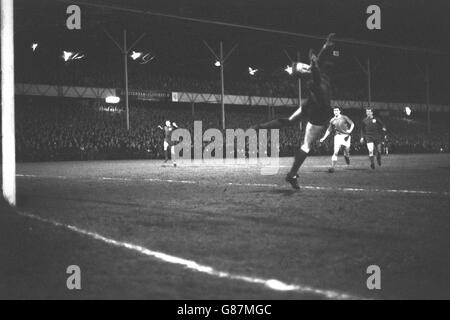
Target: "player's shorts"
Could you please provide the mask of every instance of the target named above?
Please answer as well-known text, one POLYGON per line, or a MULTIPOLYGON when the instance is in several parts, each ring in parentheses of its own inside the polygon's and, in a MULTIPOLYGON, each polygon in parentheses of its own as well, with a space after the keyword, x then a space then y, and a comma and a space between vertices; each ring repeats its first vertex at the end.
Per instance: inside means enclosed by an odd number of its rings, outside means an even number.
POLYGON ((164 147, 164 150, 166 150, 170 147, 171 147, 172 144, 170 143, 166 140, 164 140, 164 145, 163 143, 164 147))
POLYGON ((351 136, 343 134, 336 134, 334 138, 334 145, 335 147, 340 146, 338 147, 343 146, 347 148, 349 148, 351 144, 351 136))
POLYGON ((382 139, 379 137, 366 137, 365 139, 366 143, 373 143, 375 145, 381 144, 382 139))

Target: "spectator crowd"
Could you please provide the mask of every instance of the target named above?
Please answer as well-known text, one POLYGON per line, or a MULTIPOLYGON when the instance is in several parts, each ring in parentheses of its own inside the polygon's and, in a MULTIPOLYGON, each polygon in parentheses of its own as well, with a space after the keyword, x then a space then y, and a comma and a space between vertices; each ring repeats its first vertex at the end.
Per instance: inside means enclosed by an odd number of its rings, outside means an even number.
MULTIPOLYGON (((203 132, 209 128, 221 128, 220 105, 196 105, 192 111, 190 104, 178 104, 167 102, 148 102, 132 101, 130 108, 130 131, 126 129, 126 119, 123 107, 108 108, 103 101, 62 98, 20 97, 17 99, 16 116, 17 161, 85 160, 106 159, 159 159, 164 157, 163 148, 164 133, 157 127, 169 119, 174 122, 181 128, 187 128, 193 136, 193 125, 195 120, 202 120, 203 132)), ((449 152, 450 140, 450 131, 446 119, 435 119, 432 134, 428 134, 424 119, 407 120, 401 117, 382 117, 388 129, 385 145, 389 147, 389 153, 449 152)), ((247 129, 253 124, 268 120, 268 112, 256 112, 254 108, 230 106, 226 110, 226 127, 232 129, 247 129)), ((280 130, 279 143, 281 156, 291 156, 301 143, 303 138, 300 128, 293 127, 280 130)), ((366 154, 366 146, 359 143, 359 124, 363 116, 363 110, 343 110, 357 123, 352 138, 352 153, 357 154, 366 154)), ((332 153, 332 139, 327 139, 325 143, 317 144, 313 149, 313 154, 328 155, 332 153)), ((288 116, 292 110, 287 108, 278 108, 272 117, 288 116)), ((210 143, 206 141, 204 146, 210 143)))

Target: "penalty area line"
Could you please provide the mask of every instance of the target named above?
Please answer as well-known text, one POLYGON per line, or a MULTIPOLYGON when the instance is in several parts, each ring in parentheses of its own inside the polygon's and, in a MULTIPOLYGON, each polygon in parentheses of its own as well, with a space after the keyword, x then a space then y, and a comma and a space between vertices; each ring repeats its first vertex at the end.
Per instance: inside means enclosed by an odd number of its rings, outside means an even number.
POLYGON ((72 225, 62 223, 54 220, 41 217, 37 215, 24 212, 16 211, 19 215, 58 227, 64 228, 110 245, 127 249, 156 259, 160 261, 184 267, 185 269, 223 279, 236 280, 248 283, 259 285, 275 291, 286 292, 297 292, 303 294, 314 294, 329 299, 346 300, 365 299, 360 297, 354 296, 349 294, 327 289, 320 289, 305 285, 285 283, 276 279, 266 279, 243 275, 235 274, 224 271, 217 270, 209 266, 200 264, 194 261, 175 256, 161 252, 152 250, 145 247, 128 242, 119 241, 87 230, 82 229, 72 225))

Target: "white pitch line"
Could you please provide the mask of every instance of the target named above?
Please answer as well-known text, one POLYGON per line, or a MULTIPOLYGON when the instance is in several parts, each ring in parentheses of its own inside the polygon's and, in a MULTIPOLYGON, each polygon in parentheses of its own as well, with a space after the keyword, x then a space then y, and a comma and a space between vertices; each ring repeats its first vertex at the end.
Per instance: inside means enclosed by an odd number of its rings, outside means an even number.
MULTIPOLYGON (((450 192, 446 191, 439 192, 435 191, 414 190, 400 189, 387 189, 373 188, 375 189, 352 187, 331 187, 307 185, 300 185, 300 189, 313 190, 332 191, 355 192, 369 192, 386 193, 409 194, 422 194, 427 195, 450 196, 450 192)), ((97 179, 105 181, 144 181, 166 183, 193 184, 209 184, 205 181, 185 180, 164 179, 154 178, 134 179, 130 178, 112 177, 98 177, 97 179)), ((282 187, 286 185, 275 184, 253 183, 223 182, 223 185, 236 186, 263 187, 282 187)), ((17 174, 16 177, 35 178, 45 178, 70 179, 70 177, 62 176, 43 176, 24 174, 17 174)))
POLYGON ((194 261, 175 256, 161 252, 152 250, 139 245, 120 241, 100 235, 100 234, 82 229, 75 226, 65 224, 53 220, 40 217, 36 215, 22 212, 18 212, 18 214, 41 222, 68 229, 75 232, 106 243, 114 246, 128 249, 164 262, 182 266, 187 269, 197 272, 207 274, 211 276, 233 280, 239 280, 244 282, 262 285, 270 289, 277 291, 286 291, 296 292, 304 294, 314 294, 325 298, 342 300, 355 299, 364 299, 362 298, 332 290, 319 289, 309 286, 294 284, 288 284, 275 279, 266 279, 242 275, 234 274, 224 271, 217 270, 212 267, 200 264, 194 261))
POLYGON ((229 182, 224 184, 227 184, 225 185, 240 186, 249 186, 266 187, 277 187, 280 185, 276 184, 266 184, 248 183, 237 183, 229 182))

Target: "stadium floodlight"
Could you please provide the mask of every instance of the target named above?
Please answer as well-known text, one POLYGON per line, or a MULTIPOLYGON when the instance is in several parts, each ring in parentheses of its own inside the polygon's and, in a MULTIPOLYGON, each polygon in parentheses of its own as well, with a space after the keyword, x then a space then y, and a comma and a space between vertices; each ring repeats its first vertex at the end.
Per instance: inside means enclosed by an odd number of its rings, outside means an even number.
POLYGON ((72 52, 63 51, 63 56, 62 56, 64 60, 65 61, 67 62, 73 54, 72 52))
POLYGON ((311 71, 311 66, 307 64, 299 62, 295 62, 291 65, 289 65, 284 69, 288 74, 292 75, 294 73, 299 73, 301 74, 306 73, 310 73, 311 71))
POLYGON ((258 70, 259 69, 252 69, 250 66, 248 69, 250 75, 253 76, 255 75, 258 70))
POLYGON ((38 46, 38 43, 33 43, 31 46, 31 47, 33 51, 34 52, 35 52, 38 46))
POLYGON ((217 67, 220 67, 221 65, 220 61, 216 60, 218 61, 215 61, 214 65, 217 67))
POLYGON ((140 64, 145 64, 151 61, 157 57, 152 53, 151 52, 144 54, 144 55, 141 60, 140 64))
POLYGON ((405 107, 405 112, 408 117, 412 114, 412 109, 408 106, 405 107))
POLYGON ((295 71, 301 73, 307 73, 311 72, 311 68, 310 65, 304 63, 298 62, 295 65, 295 71))
POLYGON ((120 102, 120 97, 116 96, 108 96, 105 98, 105 102, 109 104, 116 104, 120 102))
POLYGON ((141 52, 132 51, 131 55, 130 56, 133 60, 137 60, 139 58, 143 56, 143 53, 141 52))
POLYGON ((139 63, 141 64, 145 64, 149 62, 155 58, 155 55, 150 52, 145 53, 141 52, 132 51, 132 52, 130 55, 131 58, 135 61, 139 59, 139 63))
POLYGON ((141 59, 140 64, 145 64, 151 61, 155 58, 155 54, 154 56, 151 52, 144 54, 141 59))
POLYGON ((284 70, 290 75, 292 75, 293 71, 293 70, 292 66, 290 66, 288 65, 284 70))
POLYGON ((66 62, 70 60, 78 60, 84 58, 85 55, 82 53, 78 52, 76 53, 68 51, 63 51, 63 55, 62 57, 64 60, 66 62))

